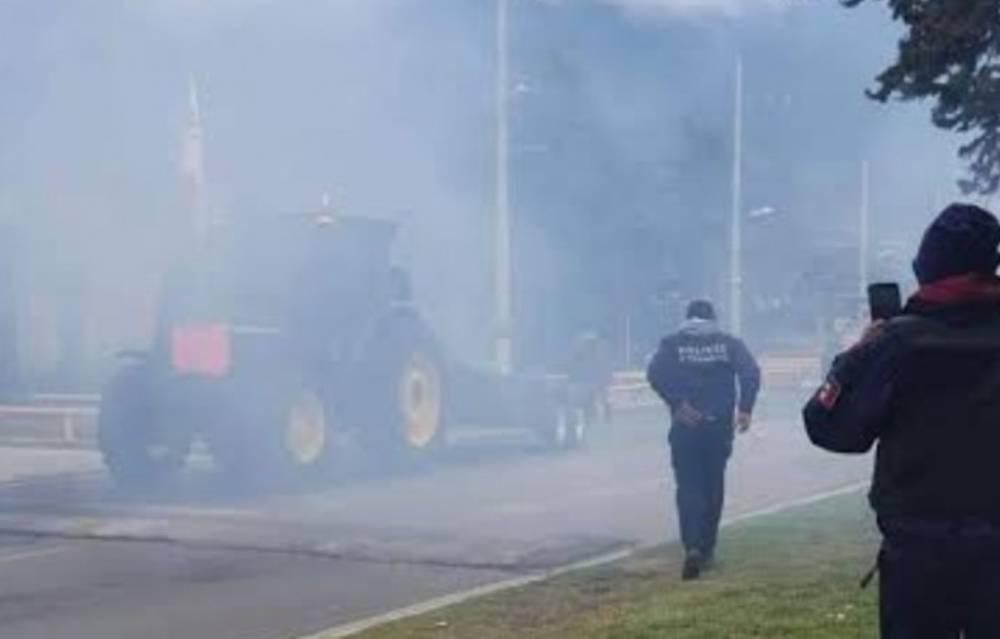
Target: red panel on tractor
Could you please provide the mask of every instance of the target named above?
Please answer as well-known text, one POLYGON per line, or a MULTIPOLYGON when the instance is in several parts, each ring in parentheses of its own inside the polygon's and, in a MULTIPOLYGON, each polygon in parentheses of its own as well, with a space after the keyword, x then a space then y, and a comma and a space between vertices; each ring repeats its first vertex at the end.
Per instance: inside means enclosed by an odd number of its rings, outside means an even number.
POLYGON ((231 349, 229 329, 225 324, 187 324, 178 326, 173 329, 171 337, 172 346, 171 359, 173 371, 178 374, 218 377, 228 374, 231 362, 231 349))

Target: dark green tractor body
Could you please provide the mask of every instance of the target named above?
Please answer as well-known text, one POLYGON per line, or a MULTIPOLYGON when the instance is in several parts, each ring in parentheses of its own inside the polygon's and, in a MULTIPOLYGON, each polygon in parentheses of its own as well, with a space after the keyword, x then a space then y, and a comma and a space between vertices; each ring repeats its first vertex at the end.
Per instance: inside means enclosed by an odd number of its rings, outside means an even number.
POLYGON ((560 383, 541 377, 501 375, 465 366, 451 358, 410 299, 406 274, 392 266, 391 250, 395 227, 391 223, 368 219, 303 216, 249 222, 224 228, 168 275, 162 293, 155 337, 150 352, 133 356, 105 388, 100 412, 98 440, 114 478, 125 484, 146 483, 181 469, 195 440, 204 439, 218 468, 237 475, 277 478, 309 476, 329 467, 348 442, 355 442, 381 464, 409 463, 428 457, 445 443, 448 429, 514 426, 537 430, 554 444, 570 446, 573 434, 560 383))

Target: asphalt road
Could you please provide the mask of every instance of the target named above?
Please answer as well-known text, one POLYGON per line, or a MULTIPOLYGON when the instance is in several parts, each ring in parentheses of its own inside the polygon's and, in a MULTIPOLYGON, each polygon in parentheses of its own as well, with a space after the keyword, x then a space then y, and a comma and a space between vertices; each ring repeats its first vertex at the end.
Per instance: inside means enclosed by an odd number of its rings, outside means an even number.
MULTIPOLYGON (((299 636, 457 591, 541 571, 639 544, 650 544, 676 537, 661 413, 649 412, 625 417, 596 435, 589 450, 566 455, 544 454, 511 441, 464 445, 435 468, 390 476, 345 476, 327 488, 264 495, 223 485, 206 470, 193 470, 168 493, 138 496, 118 493, 107 481, 93 452, 0 448, 0 637, 7 639, 261 639, 299 636)), ((854 483, 867 475, 870 459, 831 457, 809 447, 790 408, 786 414, 773 410, 757 426, 757 435, 741 437, 729 471, 728 517, 854 483)))

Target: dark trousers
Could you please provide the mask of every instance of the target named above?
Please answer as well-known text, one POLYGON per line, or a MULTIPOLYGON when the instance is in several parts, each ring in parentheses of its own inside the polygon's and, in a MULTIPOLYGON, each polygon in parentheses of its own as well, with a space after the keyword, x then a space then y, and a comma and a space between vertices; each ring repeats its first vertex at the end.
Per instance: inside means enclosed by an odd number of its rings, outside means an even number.
POLYGON ((717 424, 689 426, 677 424, 670 431, 671 459, 676 481, 676 498, 682 543, 688 552, 697 550, 709 556, 714 553, 722 510, 724 504, 725 470, 732 448, 732 428, 717 424))
POLYGON ((903 531, 883 525, 885 536, 879 559, 881 637, 886 639, 984 639, 1000 637, 1000 530, 984 526, 953 530, 940 534, 935 531, 903 531))

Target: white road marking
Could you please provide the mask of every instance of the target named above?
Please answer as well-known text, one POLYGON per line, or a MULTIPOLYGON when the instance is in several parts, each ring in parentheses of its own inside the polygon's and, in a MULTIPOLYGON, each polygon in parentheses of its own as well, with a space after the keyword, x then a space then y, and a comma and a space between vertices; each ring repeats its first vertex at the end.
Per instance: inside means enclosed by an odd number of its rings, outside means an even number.
POLYGON ((246 508, 226 508, 191 506, 170 506, 148 505, 135 509, 143 513, 161 517, 172 516, 192 518, 207 517, 236 518, 247 518, 264 515, 263 511, 246 508))
POLYGON ((725 527, 748 520, 776 513, 793 508, 815 503, 838 496, 856 492, 870 485, 870 481, 863 481, 809 496, 782 502, 756 510, 726 518, 722 522, 721 526, 725 527))
POLYGON ((57 546, 46 548, 7 554, 0 554, 0 565, 12 563, 18 561, 52 555, 69 550, 71 546, 57 546))
POLYGON ((338 639, 356 634, 377 626, 430 612, 475 598, 489 595, 498 592, 528 585, 567 573, 618 561, 628 557, 634 552, 632 548, 609 553, 544 572, 496 582, 464 591, 443 596, 376 616, 339 626, 302 639, 338 639))
POLYGON ((122 537, 141 536, 163 528, 165 522, 156 520, 119 518, 108 520, 98 520, 92 525, 86 525, 82 526, 84 533, 98 537, 122 537))
MULTIPOLYGON (((299 639, 339 639, 357 634, 378 626, 427 613, 483 596, 536 583, 563 574, 619 561, 632 556, 641 546, 616 551, 543 572, 505 580, 450 594, 349 623, 340 625, 299 639)), ((866 480, 820 493, 781 502, 753 511, 724 519, 720 526, 725 527, 745 521, 857 491, 870 484, 866 480)))
POLYGON ((9 533, 44 536, 48 535, 87 538, 141 537, 165 529, 169 522, 163 518, 159 520, 100 516, 59 516, 22 514, 23 515, 0 515, 0 528, 9 533))
POLYGON ((360 633, 373 627, 427 613, 475 598, 531 584, 546 577, 533 575, 497 582, 472 589, 433 599, 417 604, 399 609, 377 616, 338 626, 311 636, 302 637, 301 639, 338 639, 360 633))

